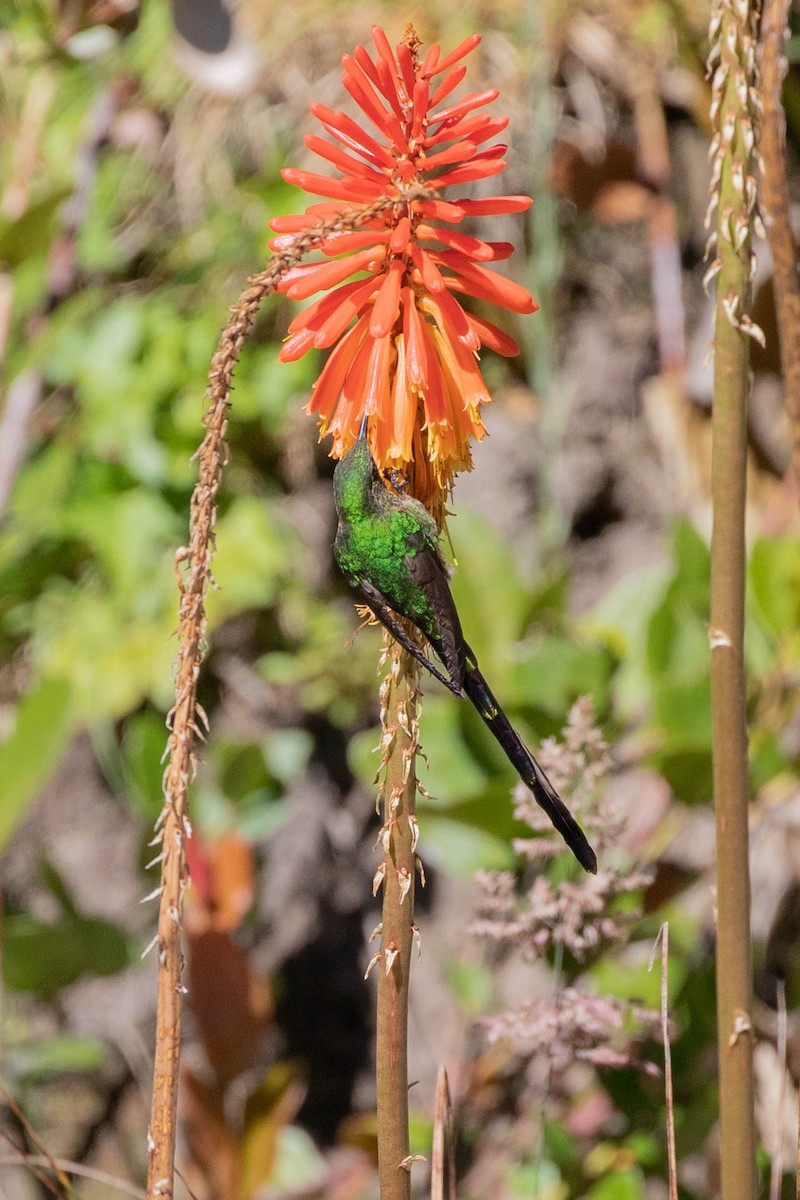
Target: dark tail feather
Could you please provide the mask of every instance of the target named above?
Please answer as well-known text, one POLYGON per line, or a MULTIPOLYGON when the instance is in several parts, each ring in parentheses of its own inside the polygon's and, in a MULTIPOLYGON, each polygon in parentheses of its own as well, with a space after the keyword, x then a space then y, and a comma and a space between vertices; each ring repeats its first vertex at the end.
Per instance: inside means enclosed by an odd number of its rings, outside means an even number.
POLYGON ((557 793, 536 760, 520 739, 490 689, 484 677, 476 665, 469 665, 464 679, 464 691, 500 745, 539 805, 543 810, 582 866, 589 872, 597 874, 597 859, 582 830, 557 793))

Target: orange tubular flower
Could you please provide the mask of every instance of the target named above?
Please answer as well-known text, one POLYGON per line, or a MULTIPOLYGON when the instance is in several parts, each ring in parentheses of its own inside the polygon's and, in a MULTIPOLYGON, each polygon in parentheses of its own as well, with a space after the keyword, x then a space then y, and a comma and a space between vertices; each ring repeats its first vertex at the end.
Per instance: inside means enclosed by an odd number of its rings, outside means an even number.
POLYGON ((296 169, 283 170, 283 179, 327 200, 310 206, 303 215, 275 218, 273 250, 288 245, 293 235, 319 220, 341 214, 343 227, 320 247, 332 261, 299 266, 287 273, 279 288, 298 301, 332 288, 293 319, 280 358, 294 361, 312 348, 334 348, 315 386, 307 411, 319 414, 322 435, 333 434, 332 455, 342 457, 355 437, 364 411, 370 415, 369 441, 378 467, 407 471, 414 495, 437 508, 455 472, 470 466, 470 439, 485 436, 480 407, 491 400, 476 359, 482 344, 507 357, 519 353, 514 341, 494 325, 464 310, 456 297, 462 293, 525 314, 538 308, 526 289, 486 268, 486 263, 507 259, 514 249, 509 243, 483 241, 434 222, 459 223, 464 217, 522 212, 532 204, 527 196, 504 196, 486 199, 409 198, 409 190, 421 185, 436 191, 495 175, 505 167, 503 144, 485 144, 504 130, 509 120, 477 111, 497 98, 497 89, 467 95, 457 102, 445 103, 467 71, 459 62, 481 42, 475 33, 444 58, 435 44, 421 61, 417 37, 411 28, 393 53, 383 29, 371 29, 377 53, 374 60, 362 45, 343 57, 345 86, 378 136, 343 113, 315 103, 310 108, 334 142, 309 134, 305 144, 342 173, 338 179, 296 169), (353 230, 346 218, 385 196, 395 202, 382 215, 353 230))

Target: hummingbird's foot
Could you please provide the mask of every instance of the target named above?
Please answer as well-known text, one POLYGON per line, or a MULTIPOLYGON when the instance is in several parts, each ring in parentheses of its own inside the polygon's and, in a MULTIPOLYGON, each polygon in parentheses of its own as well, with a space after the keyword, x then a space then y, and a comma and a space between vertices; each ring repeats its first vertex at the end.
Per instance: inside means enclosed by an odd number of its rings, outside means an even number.
POLYGON ((407 475, 397 468, 385 468, 383 472, 383 476, 389 483, 393 490, 399 494, 404 495, 408 493, 409 487, 409 483, 407 475))

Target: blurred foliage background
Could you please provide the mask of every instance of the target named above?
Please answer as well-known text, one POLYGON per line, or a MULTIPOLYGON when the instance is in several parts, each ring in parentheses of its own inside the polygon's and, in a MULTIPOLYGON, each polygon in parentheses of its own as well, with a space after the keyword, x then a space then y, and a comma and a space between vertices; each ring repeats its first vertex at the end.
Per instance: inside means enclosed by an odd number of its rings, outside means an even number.
MULTIPOLYGON (((212 1, 2 0, 0 150, 0 849, 2 868, 2 1080, 0 1190, 11 1198, 50 1194, 19 1156, 49 1153, 81 1165, 76 1192, 89 1200, 143 1185, 155 991, 152 961, 142 955, 154 932, 149 842, 158 812, 178 602, 173 556, 186 537, 206 371, 228 309, 265 256, 268 220, 301 204, 279 168, 305 164, 310 100, 345 108, 338 62, 379 20, 395 41, 411 19, 424 41, 453 45, 477 29, 485 39, 470 87, 501 86, 498 111, 511 114, 509 169, 500 190, 534 195, 530 219, 490 233, 520 246, 508 267, 539 299, 541 312, 508 325, 525 348, 519 362, 483 361, 496 400, 473 475, 457 482, 449 530, 458 567, 452 584, 467 635, 512 718, 534 742, 560 731, 571 703, 588 694, 613 753, 608 792, 622 812, 626 861, 654 867, 630 941, 582 965, 551 953, 535 964, 471 936, 475 870, 517 869, 511 776, 469 711, 427 681, 422 740, 429 759, 420 819, 428 885, 420 901, 424 955, 414 969, 411 1049, 415 1148, 427 1153, 436 1067, 446 1061, 455 1095, 463 1196, 660 1198, 666 1191, 663 1083, 629 1061, 616 1070, 576 1059, 556 1082, 544 1057, 485 1042, 478 1019, 579 977, 599 995, 657 1006, 659 979, 645 968, 659 922, 669 917, 677 1132, 683 1197, 712 1197, 716 1182, 713 979, 713 859, 708 662, 708 440, 710 312, 702 292, 708 96, 703 67, 707 8, 693 0, 597 0, 413 5, 307 0, 277 9, 244 0, 233 19, 212 1)), ((237 372, 211 594, 209 650, 199 695, 211 723, 193 799, 192 891, 187 904, 189 1023, 184 1070, 181 1188, 199 1198, 374 1195, 370 985, 362 980, 376 908, 371 898, 378 633, 363 631, 332 561, 331 465, 303 408, 320 361, 276 362, 292 307, 271 298, 237 372)), ((786 977, 792 1006, 798 875, 797 710, 800 560, 766 251, 759 246, 755 319, 768 331, 767 349, 754 355, 748 616, 761 1131, 767 1158, 783 1137, 775 1015, 778 977, 786 977)), ((792 153, 800 130, 800 90, 791 72, 785 94, 792 153)), ((788 1105, 797 1080, 800 1044, 790 1036, 788 1105)), ((659 1045, 643 1041, 637 1054, 659 1064, 659 1045)))

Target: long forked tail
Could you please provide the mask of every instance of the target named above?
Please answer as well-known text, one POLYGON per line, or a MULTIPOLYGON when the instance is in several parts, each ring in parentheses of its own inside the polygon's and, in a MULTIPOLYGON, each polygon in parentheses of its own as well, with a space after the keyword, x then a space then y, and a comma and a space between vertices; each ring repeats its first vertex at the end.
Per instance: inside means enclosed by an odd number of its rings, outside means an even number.
POLYGON ((464 691, 543 810, 582 866, 589 872, 597 874, 597 857, 582 830, 557 793, 534 757, 521 740, 497 701, 477 665, 472 654, 468 651, 468 667, 464 682, 464 691))

